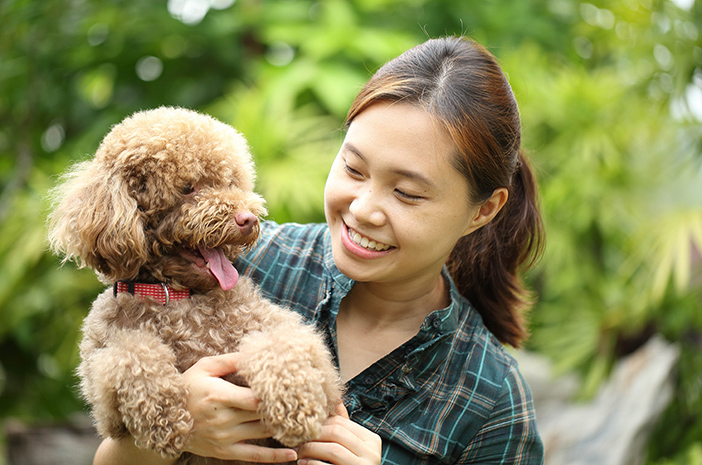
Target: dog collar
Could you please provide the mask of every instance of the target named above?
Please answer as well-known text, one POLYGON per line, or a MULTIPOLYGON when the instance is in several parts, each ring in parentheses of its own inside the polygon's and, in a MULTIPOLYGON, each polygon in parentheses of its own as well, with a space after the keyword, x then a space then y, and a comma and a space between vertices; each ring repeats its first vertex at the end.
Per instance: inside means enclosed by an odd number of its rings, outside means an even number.
POLYGON ((148 284, 119 281, 114 283, 113 293, 115 297, 120 293, 126 292, 141 297, 149 297, 164 305, 168 305, 169 302, 182 300, 190 297, 190 290, 175 290, 163 283, 155 284, 148 284))

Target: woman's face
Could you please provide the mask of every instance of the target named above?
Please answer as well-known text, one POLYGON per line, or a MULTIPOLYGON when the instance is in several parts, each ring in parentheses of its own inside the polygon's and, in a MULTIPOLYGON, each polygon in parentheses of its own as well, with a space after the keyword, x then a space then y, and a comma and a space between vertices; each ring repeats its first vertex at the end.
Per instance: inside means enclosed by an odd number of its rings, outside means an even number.
POLYGON ((359 282, 396 283, 410 283, 436 279, 458 239, 480 227, 480 207, 469 202, 469 188, 465 179, 451 164, 450 158, 456 151, 447 133, 422 109, 408 104, 379 102, 364 110, 351 123, 343 144, 332 166, 325 188, 325 212, 331 235, 335 263, 342 273, 359 282))

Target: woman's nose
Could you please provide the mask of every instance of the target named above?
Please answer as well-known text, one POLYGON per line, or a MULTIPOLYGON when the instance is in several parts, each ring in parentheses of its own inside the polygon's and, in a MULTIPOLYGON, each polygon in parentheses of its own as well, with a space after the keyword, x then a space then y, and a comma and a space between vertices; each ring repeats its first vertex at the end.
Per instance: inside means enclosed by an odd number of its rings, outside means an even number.
POLYGON ((371 189, 367 189, 355 195, 349 207, 349 211, 359 223, 369 223, 378 226, 382 225, 385 220, 385 216, 376 197, 371 189))

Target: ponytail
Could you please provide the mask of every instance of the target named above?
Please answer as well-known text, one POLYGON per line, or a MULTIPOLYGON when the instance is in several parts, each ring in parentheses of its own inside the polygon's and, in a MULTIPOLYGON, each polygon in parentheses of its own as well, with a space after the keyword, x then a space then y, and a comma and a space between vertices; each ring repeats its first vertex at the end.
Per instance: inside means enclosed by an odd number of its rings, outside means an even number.
POLYGON ((462 238, 455 247, 447 263, 448 268, 460 293, 466 297, 481 315, 485 325, 501 342, 518 348, 528 334, 525 328, 524 313, 531 307, 532 301, 528 292, 524 287, 520 275, 538 261, 543 250, 544 242, 543 224, 538 206, 538 191, 535 179, 528 162, 520 149, 518 157, 518 166, 513 176, 506 204, 493 220, 482 228, 462 238))

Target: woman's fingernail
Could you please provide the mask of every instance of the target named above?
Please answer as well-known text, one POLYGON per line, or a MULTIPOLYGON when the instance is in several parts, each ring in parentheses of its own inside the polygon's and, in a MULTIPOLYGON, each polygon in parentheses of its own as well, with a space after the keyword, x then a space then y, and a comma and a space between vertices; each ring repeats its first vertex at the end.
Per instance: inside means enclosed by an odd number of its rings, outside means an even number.
POLYGON ((297 461, 297 464, 300 465, 305 465, 309 462, 308 461, 307 459, 301 459, 297 461))

